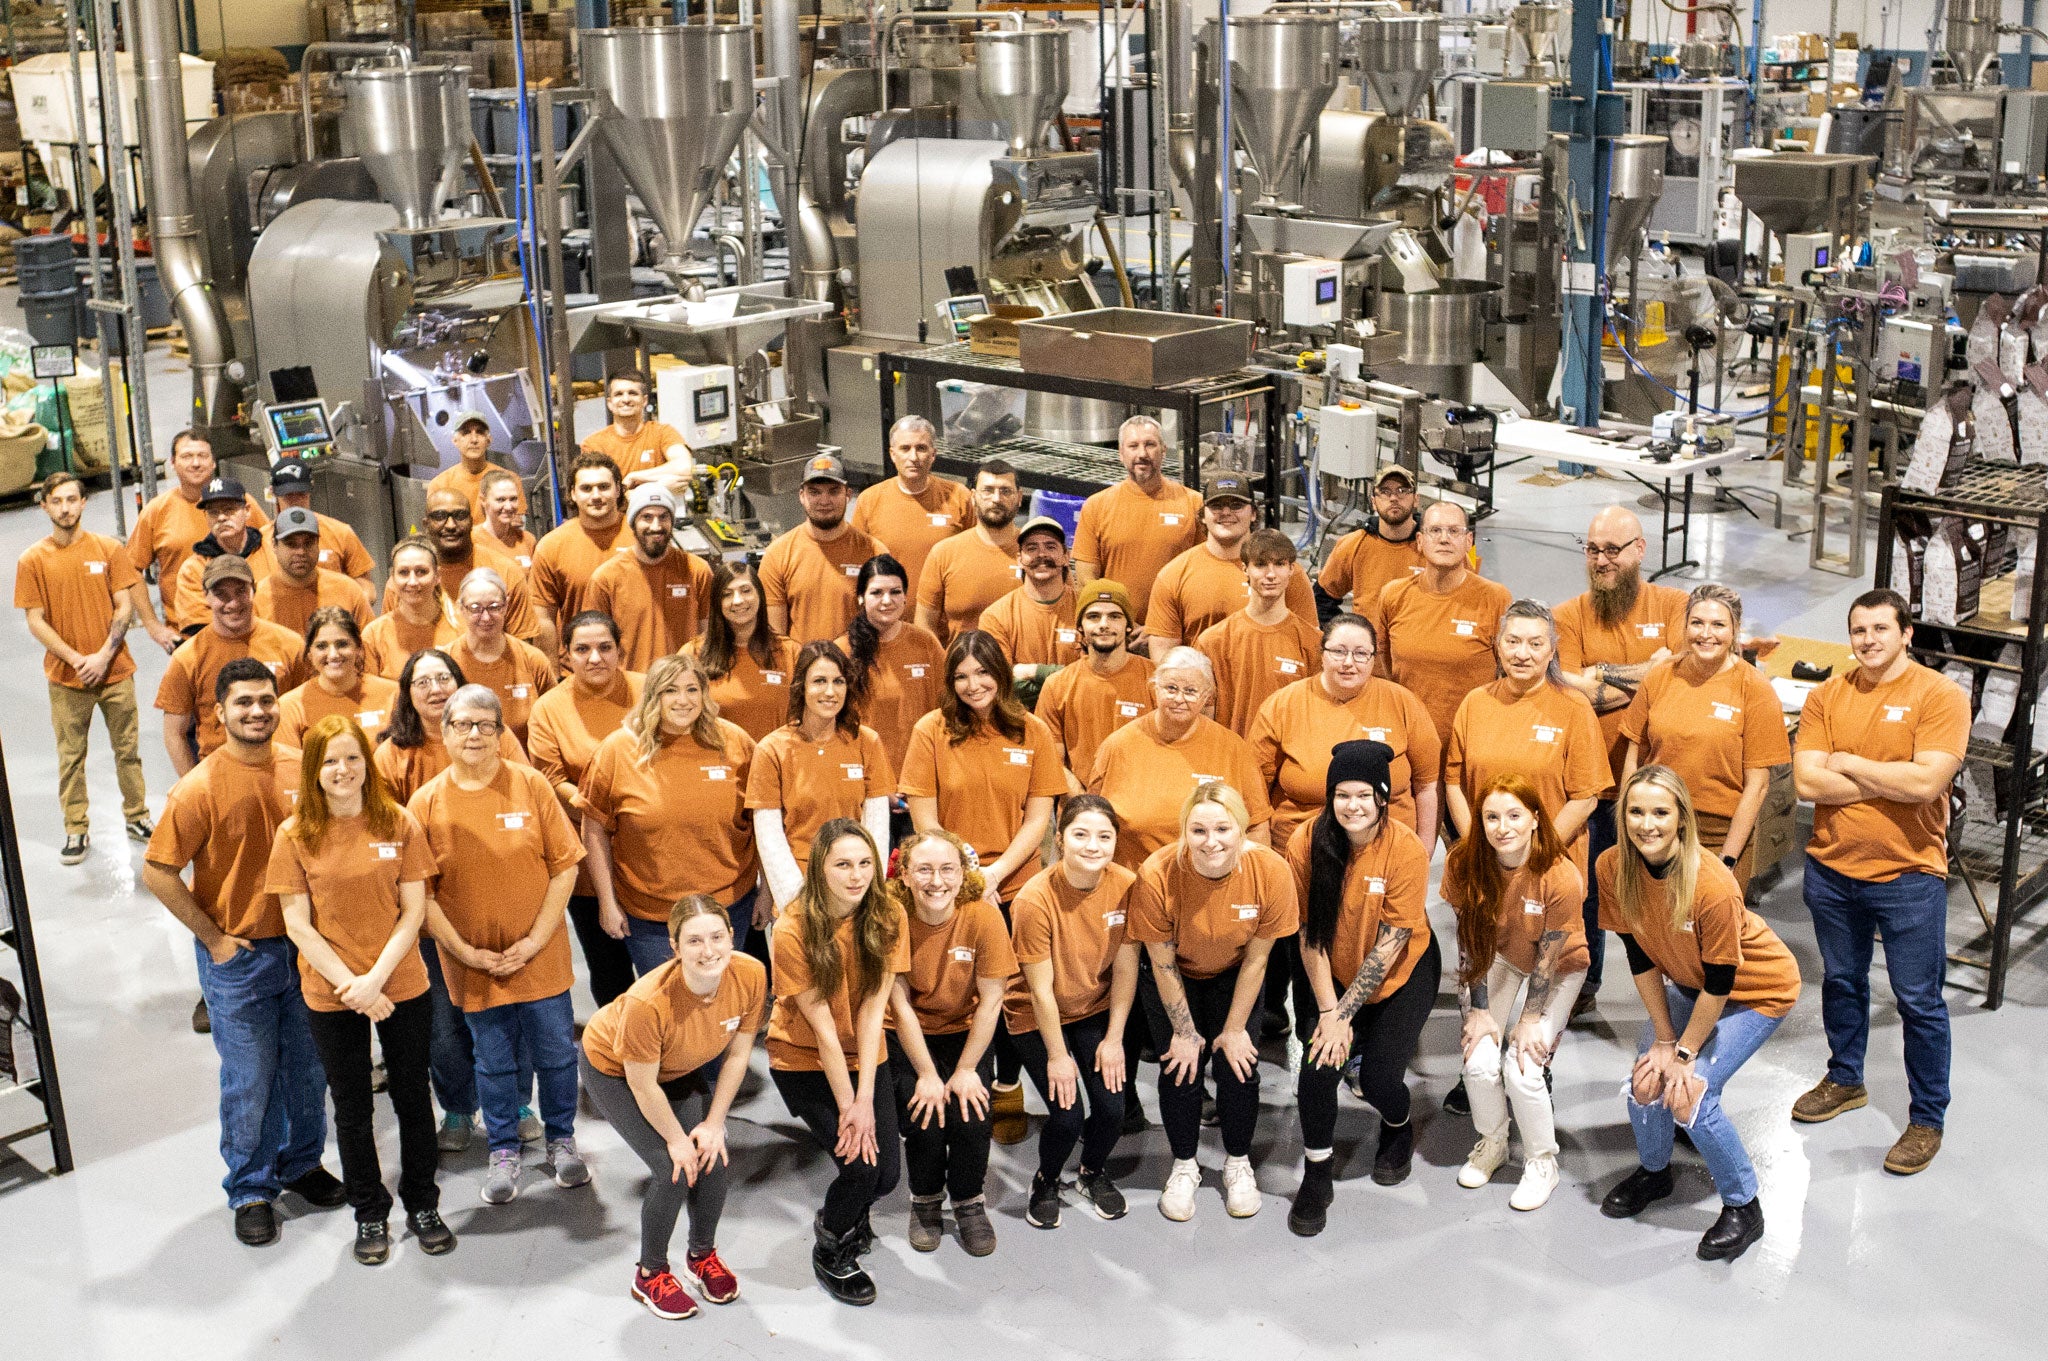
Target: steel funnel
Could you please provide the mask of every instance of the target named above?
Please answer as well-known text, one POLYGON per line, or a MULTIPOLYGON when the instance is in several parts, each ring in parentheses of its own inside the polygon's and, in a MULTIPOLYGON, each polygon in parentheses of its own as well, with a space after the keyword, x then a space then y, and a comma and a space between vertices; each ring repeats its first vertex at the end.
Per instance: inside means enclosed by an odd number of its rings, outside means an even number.
POLYGON ((385 200, 398 211, 403 228, 423 228, 435 223, 443 203, 454 193, 472 138, 468 101, 468 71, 448 66, 356 68, 340 75, 346 97, 344 119, 349 138, 385 200))
POLYGON ((735 150, 754 110, 754 31, 750 26, 674 26, 590 29, 578 34, 585 81, 601 96, 597 132, 660 229, 665 245, 664 271, 674 273, 687 258, 686 245, 718 179, 735 150))
POLYGON ((1295 180, 1308 136, 1337 87, 1338 21, 1333 15, 1268 14, 1229 19, 1232 119, 1257 172, 1262 193, 1254 208, 1287 210, 1298 206, 1281 202, 1278 194, 1295 180))
POLYGON ((1735 161, 1735 196, 1773 232, 1791 234, 1815 231, 1828 227, 1844 204, 1855 202, 1867 184, 1876 158, 1846 154, 1784 152, 1735 161))
POLYGON ((1440 19, 1437 15, 1402 14, 1364 18, 1360 23, 1359 62, 1369 85, 1387 113, 1398 120, 1410 117, 1419 105, 1439 64, 1440 19))
POLYGON ((1044 151, 1047 130, 1059 112, 1068 91, 1066 30, 1050 26, 1017 30, 985 30, 974 35, 978 89, 987 107, 1008 126, 1009 154, 1021 159, 1044 151))
POLYGON ((1662 192, 1668 139, 1660 135, 1625 135, 1611 138, 1611 151, 1606 248, 1605 256, 1611 268, 1627 260, 1634 252, 1636 241, 1662 192))

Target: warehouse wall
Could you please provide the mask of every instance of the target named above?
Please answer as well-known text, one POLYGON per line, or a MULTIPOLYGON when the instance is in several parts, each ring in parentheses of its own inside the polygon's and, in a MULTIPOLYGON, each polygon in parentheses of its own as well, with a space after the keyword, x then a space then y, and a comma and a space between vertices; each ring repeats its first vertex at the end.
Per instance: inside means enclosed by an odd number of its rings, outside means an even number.
POLYGON ((212 49, 224 46, 256 46, 269 47, 299 45, 310 41, 308 14, 304 0, 194 0, 201 49, 212 49))

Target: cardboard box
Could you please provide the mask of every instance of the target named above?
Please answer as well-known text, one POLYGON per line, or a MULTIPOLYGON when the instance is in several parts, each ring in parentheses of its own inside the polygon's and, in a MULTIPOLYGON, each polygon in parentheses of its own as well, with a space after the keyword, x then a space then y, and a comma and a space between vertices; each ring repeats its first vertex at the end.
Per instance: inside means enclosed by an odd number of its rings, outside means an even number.
POLYGON ((971 319, 969 326, 969 344, 971 353, 1013 358, 1019 357, 1018 321, 1043 316, 1041 309, 1030 306, 995 304, 990 312, 971 319))

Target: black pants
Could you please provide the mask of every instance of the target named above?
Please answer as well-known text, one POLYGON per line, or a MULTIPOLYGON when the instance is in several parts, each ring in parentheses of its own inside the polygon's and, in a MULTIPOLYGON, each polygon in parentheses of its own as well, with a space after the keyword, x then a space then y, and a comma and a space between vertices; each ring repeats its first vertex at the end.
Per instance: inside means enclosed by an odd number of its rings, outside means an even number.
POLYGON ((635 974, 624 942, 609 936, 600 925, 599 900, 593 896, 571 896, 567 910, 589 972, 588 980, 595 1003, 601 1008, 625 991, 635 980, 635 974))
MULTIPOLYGON (((689 1246, 691 1253, 712 1250, 727 1194, 730 1168, 718 1162, 699 1173, 694 1183, 676 1176, 665 1142, 641 1111, 628 1082, 597 1071, 586 1054, 578 1054, 582 1086, 611 1125, 647 1166, 651 1175, 641 1212, 641 1248, 638 1266, 652 1273, 670 1266, 669 1250, 677 1217, 686 1206, 689 1213, 689 1246)), ((686 1131, 701 1122, 708 1110, 715 1081, 715 1070, 699 1069, 660 1085, 672 1113, 686 1131)))
POLYGON ((886 1060, 876 1070, 874 1107, 877 1162, 843 1161, 833 1152, 838 1139, 839 1108, 826 1075, 820 1071, 771 1070, 771 1075, 790 1112, 805 1123, 818 1145, 830 1155, 839 1172, 826 1194, 821 1217, 825 1229, 843 1235, 858 1225, 873 1203, 893 1190, 898 1182, 901 1156, 891 1067, 886 1060))
MULTIPOLYGON (((1248 1078, 1239 1078, 1225 1057, 1213 1047, 1228 1017, 1240 970, 1237 965, 1207 980, 1181 976, 1188 1007, 1215 1076, 1219 1122, 1227 1155, 1237 1157, 1250 1155, 1258 1111, 1259 1076, 1256 1064, 1248 1078)), ((1145 999, 1156 1050, 1161 1057, 1160 1098, 1161 1118, 1175 1159, 1194 1159, 1199 1141, 1203 1087, 1200 1062, 1186 1081, 1177 1081, 1168 1074, 1164 1060, 1175 1034, 1156 989, 1145 999)), ((1256 999, 1247 1026, 1256 1028, 1261 1018, 1256 999)))
MULTIPOLYGON (((982 1195, 990 1155, 991 1121, 988 1113, 969 1118, 957 1102, 948 1100, 943 1127, 934 1120, 929 1128, 919 1126, 908 1107, 917 1085, 917 1074, 893 1031, 887 1035, 889 1067, 893 1074, 897 1124, 903 1140, 908 1183, 912 1196, 929 1197, 948 1194, 956 1205, 982 1195)), ((925 1036, 926 1047, 941 1079, 949 1079, 956 1069, 970 1032, 925 1036)), ((985 1051, 976 1069, 985 1086, 993 1080, 992 1052, 985 1051)))
MULTIPOLYGON (((333 1099, 335 1130, 348 1201, 360 1222, 387 1221, 394 1201, 384 1184, 376 1144, 371 1073, 370 1021, 357 1011, 308 1011, 309 1025, 333 1099)), ((433 1005, 425 994, 395 1005, 392 1015, 375 1025, 387 1073, 387 1095, 399 1121, 401 1165, 399 1197, 408 1213, 434 1209, 438 1206, 436 1125, 429 1076, 433 1005)))
MULTIPOLYGON (((1441 979, 1441 952, 1434 934, 1408 979, 1389 997, 1362 1007, 1354 1016, 1351 1052, 1361 1059, 1361 1083, 1367 1100, 1380 1113, 1383 1123, 1398 1125, 1409 1119, 1411 1105, 1405 1070, 1417 1051, 1421 1031, 1433 1007, 1441 979)), ((1296 1090, 1304 1148, 1323 1149, 1332 1146, 1338 1106, 1337 1094, 1343 1068, 1312 1063, 1305 1054, 1296 1090)))
MULTIPOLYGON (((1096 1051, 1106 1036, 1108 1015, 1107 1011, 1063 1025, 1060 1031, 1068 1051, 1080 1070, 1079 1087, 1074 1105, 1062 1107, 1054 1101, 1048 1082, 1049 1055, 1043 1037, 1035 1030, 1014 1035, 1024 1068, 1046 1104, 1048 1115, 1039 1138, 1039 1173, 1057 1182, 1077 1142, 1082 1148, 1080 1168, 1092 1172, 1102 1171, 1121 1134, 1125 1110, 1125 1094, 1109 1092, 1096 1066, 1096 1051)), ((1132 1081, 1135 1069, 1126 1044, 1126 1084, 1132 1081)))

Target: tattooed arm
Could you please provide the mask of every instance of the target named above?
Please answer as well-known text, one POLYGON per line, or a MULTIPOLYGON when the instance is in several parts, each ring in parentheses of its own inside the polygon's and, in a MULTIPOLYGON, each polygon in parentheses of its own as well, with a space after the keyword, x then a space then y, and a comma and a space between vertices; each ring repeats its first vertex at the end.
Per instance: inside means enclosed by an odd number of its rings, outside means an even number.
POLYGON ((1404 951, 1412 933, 1411 928, 1390 926, 1381 922, 1375 944, 1342 997, 1326 1005, 1333 992, 1327 954, 1304 947, 1304 957, 1321 1014, 1310 1044, 1309 1060, 1333 1067, 1344 1063, 1352 1046, 1352 1020, 1364 1004, 1379 991, 1387 976, 1404 951))
POLYGON ((1544 932, 1537 942, 1535 966, 1530 976, 1527 999, 1514 1033, 1512 1043, 1520 1052, 1524 1063, 1534 1062, 1538 1067, 1548 1064, 1555 1042, 1545 1037, 1543 1025, 1545 1014, 1556 992, 1558 982, 1557 965, 1564 950, 1567 937, 1563 930, 1551 929, 1544 932))
POLYGON ((1194 1080, 1199 1068, 1202 1040, 1193 1020, 1182 978, 1178 970, 1176 946, 1170 942, 1146 942, 1163 1010, 1173 1033, 1166 1052, 1161 1056, 1162 1070, 1169 1078, 1182 1083, 1194 1080))

